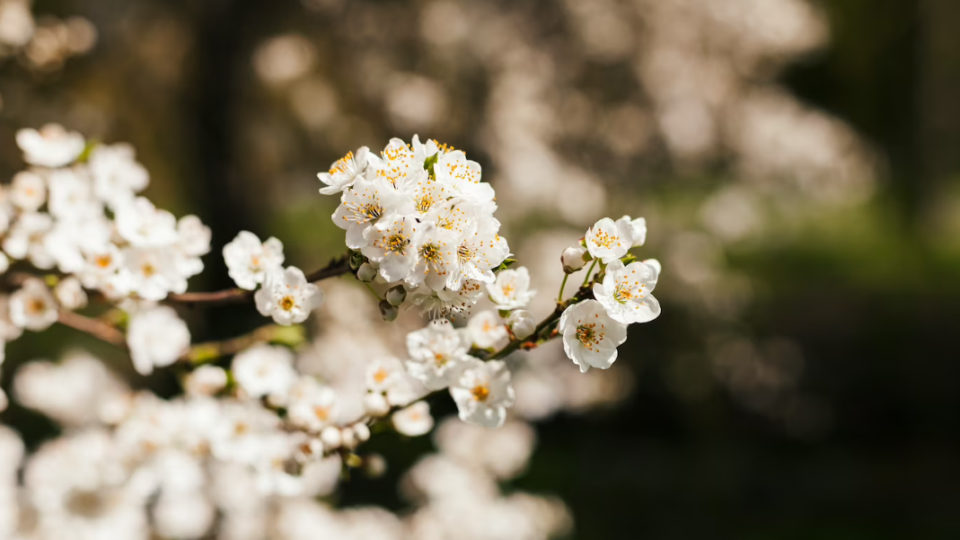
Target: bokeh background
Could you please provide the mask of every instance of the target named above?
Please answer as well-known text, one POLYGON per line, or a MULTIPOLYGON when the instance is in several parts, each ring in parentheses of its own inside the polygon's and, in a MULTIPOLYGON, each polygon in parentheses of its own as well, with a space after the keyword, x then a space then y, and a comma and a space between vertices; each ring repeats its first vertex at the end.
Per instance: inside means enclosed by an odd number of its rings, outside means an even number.
MULTIPOLYGON (((960 537, 960 356, 956 338, 960 312, 960 5, 955 0, 37 0, 0 0, 0 179, 22 168, 14 131, 55 120, 98 140, 131 142, 151 174, 150 199, 178 214, 197 213, 213 230, 214 254, 241 229, 284 239, 288 261, 310 270, 342 250, 342 233, 329 219, 337 201, 317 195, 316 173, 347 151, 365 145, 380 149, 391 136, 437 138, 469 153, 496 189, 506 238, 541 290, 533 312, 547 313, 562 276, 556 258, 599 217, 645 216, 651 231, 640 258, 659 258, 665 270, 657 290, 665 313, 654 323, 634 326, 613 370, 580 375, 555 345, 530 353, 528 375, 517 380, 523 417, 537 421, 538 446, 527 472, 505 487, 560 496, 573 516, 572 538, 920 539, 960 537)), ((171 396, 179 390, 173 373, 137 378, 123 355, 62 328, 9 345, 2 384, 8 389, 18 364, 82 345, 102 356, 134 386, 171 396)), ((392 467, 383 479, 351 479, 336 495, 340 505, 371 503, 402 511, 396 478, 432 442, 384 437, 373 442, 392 467)), ((252 308, 187 313, 196 340, 224 337, 254 326, 259 319, 252 308)), ((333 287, 315 332, 330 339, 350 333, 352 313, 335 302, 352 303, 353 284, 346 280, 333 287)), ((56 434, 56 425, 15 403, 0 418, 23 433, 32 447, 56 434)), ((230 285, 221 259, 213 254, 192 289, 209 290, 230 285)), ((402 352, 402 331, 421 324, 412 311, 393 327, 374 326, 387 347, 402 352)), ((318 351, 334 363, 347 363, 364 352, 329 343, 318 351)), ((452 412, 452 404, 439 399, 434 411, 452 412)))

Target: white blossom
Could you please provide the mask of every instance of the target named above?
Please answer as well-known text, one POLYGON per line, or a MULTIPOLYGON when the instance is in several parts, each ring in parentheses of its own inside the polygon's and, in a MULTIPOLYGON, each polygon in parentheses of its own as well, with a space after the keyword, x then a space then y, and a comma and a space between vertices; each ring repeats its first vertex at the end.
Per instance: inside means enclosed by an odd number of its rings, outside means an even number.
POLYGON ((274 403, 281 403, 286 394, 297 378, 297 374, 293 367, 293 353, 285 347, 259 344, 246 349, 235 356, 231 364, 233 376, 238 386, 246 396, 255 399, 267 397, 274 403))
POLYGON ((378 393, 386 392, 404 376, 403 365, 398 359, 391 357, 385 357, 373 361, 367 366, 365 379, 366 383, 366 389, 378 393))
POLYGON ((54 293, 59 304, 65 309, 70 310, 74 310, 86 307, 88 299, 86 293, 83 289, 79 280, 75 277, 68 277, 61 280, 54 288, 54 293))
POLYGON ((611 318, 602 304, 596 300, 585 300, 566 309, 561 316, 558 327, 567 356, 585 372, 592 368, 607 369, 614 363, 618 354, 617 347, 627 339, 626 326, 611 318))
POLYGON ((455 384, 450 387, 450 392, 459 409, 459 416, 461 420, 486 427, 500 427, 506 418, 506 408, 511 407, 515 400, 515 393, 510 383, 511 375, 506 365, 502 361, 496 360, 485 362, 473 359, 465 367, 455 384))
POLYGON ((228 377, 226 372, 222 367, 211 365, 202 365, 192 371, 188 374, 184 383, 184 389, 187 395, 194 396, 211 396, 219 392, 225 388, 228 382, 228 377))
POLYGON ((406 340, 407 347, 410 358, 406 363, 407 372, 431 390, 438 390, 449 386, 458 375, 461 368, 470 358, 467 354, 470 345, 463 332, 454 328, 446 319, 434 320, 424 328, 408 334, 406 340))
POLYGON ((10 320, 19 327, 34 331, 44 330, 58 320, 58 306, 50 290, 44 282, 35 278, 30 278, 25 281, 20 289, 12 294, 9 299, 9 308, 10 320))
POLYGON ((319 179, 326 187, 320 188, 320 194, 329 195, 340 192, 352 186, 355 181, 363 175, 366 169, 369 152, 368 147, 362 147, 357 152, 355 156, 351 151, 345 156, 332 164, 328 172, 318 174, 319 179))
POLYGON ((626 266, 618 259, 607 265, 603 282, 594 284, 594 296, 603 306, 611 318, 618 322, 625 324, 649 322, 660 315, 660 304, 651 294, 657 283, 657 272, 655 268, 642 262, 634 262, 626 266))
POLYGON ((367 243, 362 247, 361 252, 372 261, 378 263, 380 275, 389 283, 397 282, 406 278, 416 264, 418 255, 416 247, 419 231, 421 227, 415 219, 410 217, 396 215, 384 219, 366 230, 364 237, 367 243))
POLYGON ((88 164, 93 181, 93 188, 97 197, 109 206, 114 209, 124 205, 133 199, 135 195, 147 187, 149 180, 149 174, 145 168, 135 160, 135 153, 132 146, 123 143, 110 145, 97 145, 91 152, 88 164))
POLYGON ((467 332, 474 346, 481 349, 497 349, 505 345, 509 338, 506 326, 498 314, 494 311, 483 311, 473 316, 467 324, 467 332))
POLYGON ((147 198, 138 197, 116 209, 115 221, 119 235, 133 246, 139 248, 168 246, 174 244, 178 238, 176 227, 176 218, 168 211, 156 208, 147 198))
POLYGON ((498 273, 495 283, 486 286, 491 300, 495 303, 500 310, 511 310, 526 307, 535 295, 536 291, 530 289, 530 280, 529 271, 524 266, 516 269, 507 269, 498 273))
POLYGON ((133 314, 128 327, 127 339, 135 369, 142 375, 149 375, 155 367, 164 367, 173 364, 189 347, 191 336, 186 324, 180 319, 172 308, 165 306, 159 306, 133 314))
POLYGON ((516 310, 511 313, 506 322, 514 336, 519 339, 525 339, 533 335, 536 329, 537 323, 533 316, 529 311, 523 310, 516 310))
POLYGON ((632 243, 631 247, 637 247, 641 246, 645 243, 647 232, 646 222, 644 218, 639 218, 633 219, 629 216, 625 215, 617 221, 618 228, 624 226, 628 226, 630 231, 631 231, 632 243))
POLYGON ((562 267, 565 273, 571 274, 583 268, 586 263, 584 256, 587 252, 585 248, 578 246, 570 247, 564 250, 561 256, 562 267))
POLYGON ((432 416, 431 416, 429 404, 424 401, 419 401, 409 406, 394 413, 391 417, 391 421, 397 432, 403 435, 411 437, 420 436, 430 432, 435 424, 432 416))
POLYGON ((83 151, 86 144, 83 136, 75 132, 68 132, 61 126, 57 124, 47 124, 39 130, 31 129, 22 129, 16 133, 16 142, 24 154, 24 160, 33 165, 54 168, 66 165, 78 158, 83 151))
POLYGON ((256 235, 247 231, 241 231, 234 240, 223 247, 223 256, 228 269, 228 274, 240 288, 248 290, 255 290, 258 284, 263 283, 267 274, 279 269, 284 261, 283 246, 280 240, 272 237, 262 243, 256 235))
POLYGON ((22 171, 15 175, 9 189, 9 199, 12 204, 23 211, 30 212, 35 212, 46 202, 47 196, 46 182, 43 176, 33 171, 22 171))
POLYGON ((584 238, 587 249, 593 258, 601 260, 605 263, 609 263, 626 255, 633 243, 633 229, 629 222, 615 222, 609 218, 603 218, 589 229, 584 238))
POLYGON ((295 267, 289 267, 283 270, 275 270, 267 274, 262 288, 258 290, 255 296, 256 307, 262 315, 271 317, 277 324, 288 325, 303 322, 308 317, 312 310, 318 307, 324 301, 324 292, 312 283, 308 283, 302 271, 295 267))
POLYGON ((302 376, 294 384, 290 390, 287 404, 288 416, 291 423, 317 433, 336 422, 339 414, 339 403, 336 392, 331 388, 320 383, 310 376, 302 376))

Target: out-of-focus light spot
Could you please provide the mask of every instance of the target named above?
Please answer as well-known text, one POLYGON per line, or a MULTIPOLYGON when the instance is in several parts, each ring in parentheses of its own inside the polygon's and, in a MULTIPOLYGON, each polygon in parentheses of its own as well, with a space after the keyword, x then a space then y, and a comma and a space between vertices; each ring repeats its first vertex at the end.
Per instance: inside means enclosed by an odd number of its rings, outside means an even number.
POLYGON ((461 6, 453 2, 445 0, 439 0, 427 4, 422 11, 420 31, 425 40, 437 46, 447 46, 452 45, 466 38, 470 30, 468 19, 461 6))
POLYGON ((288 34, 269 39, 260 44, 254 53, 253 60, 254 69, 263 82, 270 85, 281 86, 292 82, 302 77, 315 67, 316 61, 316 50, 312 43, 299 34, 288 34))
POLYGON ((336 114, 338 109, 336 92, 327 82, 320 78, 312 77, 303 80, 295 84, 291 90, 290 97, 291 106, 298 119, 308 127, 316 129, 326 126, 336 114))
POLYGON ((18 48, 27 44, 35 32, 35 23, 29 7, 29 3, 21 0, 0 1, 0 51, 5 47, 18 48))
POLYGON ((743 186, 734 185, 722 188, 707 199, 701 207, 700 216, 703 223, 708 230, 724 241, 738 241, 759 231, 763 222, 763 217, 761 213, 761 204, 755 193, 743 186))
POLYGON ((428 128, 434 125, 445 113, 447 106, 446 94, 442 86, 434 81, 417 75, 405 74, 397 74, 392 77, 385 94, 385 105, 391 121, 396 128, 404 131, 428 128))

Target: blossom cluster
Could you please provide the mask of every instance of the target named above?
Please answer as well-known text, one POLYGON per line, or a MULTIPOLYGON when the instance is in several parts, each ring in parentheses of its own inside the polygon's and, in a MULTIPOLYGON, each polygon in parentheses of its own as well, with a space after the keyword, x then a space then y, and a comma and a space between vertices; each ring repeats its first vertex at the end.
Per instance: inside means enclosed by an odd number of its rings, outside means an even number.
POLYGON ((401 294, 397 301, 401 303, 409 290, 412 301, 437 316, 466 311, 483 295, 482 285, 492 283, 495 278, 494 272, 510 254, 506 240, 499 236, 500 222, 492 216, 497 207, 493 187, 481 180, 481 167, 462 152, 430 140, 423 144, 415 134, 410 145, 399 139, 392 139, 378 156, 364 147, 345 156, 331 165, 330 170, 317 176, 324 185, 320 192, 327 195, 341 193, 341 202, 333 216, 334 223, 346 231, 346 246, 363 254, 370 270, 363 270, 372 279, 373 273, 401 294))

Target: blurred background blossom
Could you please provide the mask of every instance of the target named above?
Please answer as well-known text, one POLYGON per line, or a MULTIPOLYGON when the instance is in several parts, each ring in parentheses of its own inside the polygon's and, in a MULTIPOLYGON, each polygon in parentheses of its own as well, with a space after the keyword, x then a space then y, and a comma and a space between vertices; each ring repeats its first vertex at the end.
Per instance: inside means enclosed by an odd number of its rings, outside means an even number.
MULTIPOLYGON (((220 538, 382 538, 612 538, 616 537, 941 538, 957 536, 960 369, 952 336, 960 314, 960 80, 959 5, 949 0, 834 1, 830 0, 489 0, 316 0, 259 2, 232 0, 0 0, 0 175, 8 179, 22 166, 12 134, 53 120, 100 140, 131 142, 154 179, 148 193, 160 206, 200 214, 213 230, 214 254, 241 229, 284 239, 289 258, 310 269, 339 251, 343 235, 329 220, 335 202, 316 196, 316 174, 350 148, 383 146, 390 136, 438 138, 468 152, 496 188, 506 237, 540 291, 530 311, 548 312, 562 277, 556 259, 600 215, 644 215, 651 229, 643 253, 658 257, 668 271, 657 292, 666 313, 654 324, 634 327, 615 371, 578 373, 554 342, 517 360, 517 403, 511 423, 497 433, 441 420, 433 441, 384 436, 369 443, 387 462, 386 470, 336 486, 334 465, 313 491, 325 501, 276 500, 273 516, 256 510, 258 502, 230 496, 248 479, 236 471, 213 471, 214 484, 199 504, 156 503, 153 518, 160 538, 202 537, 211 527, 213 500, 224 517, 220 538), (450 488, 475 494, 476 500, 447 500, 450 488)), ((67 447, 97 455, 97 435, 70 437, 71 429, 107 415, 136 388, 173 396, 179 387, 170 373, 138 378, 118 353, 59 329, 54 340, 25 337, 8 348, 2 384, 14 396, 0 420, 21 433, 31 451, 63 431, 69 435, 34 459, 53 459, 67 447), (81 345, 97 357, 70 352, 81 345)), ((298 367, 338 385, 360 384, 368 361, 401 350, 404 334, 422 324, 413 312, 385 325, 355 282, 330 283, 312 347, 299 353, 298 367)), ((256 313, 190 313, 198 340, 221 338, 257 324, 256 313)), ((230 285, 219 257, 208 257, 203 290, 230 285)), ((0 465, 23 451, 5 430, 0 438, 0 465)), ((145 527, 116 506, 110 515, 133 529, 145 527)), ((0 533, 12 511, 0 491, 0 533)), ((453 413, 449 403, 431 404, 438 419, 453 413)))

